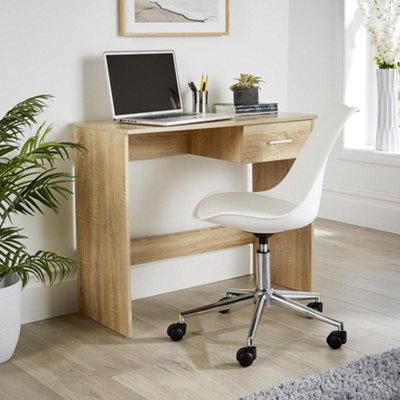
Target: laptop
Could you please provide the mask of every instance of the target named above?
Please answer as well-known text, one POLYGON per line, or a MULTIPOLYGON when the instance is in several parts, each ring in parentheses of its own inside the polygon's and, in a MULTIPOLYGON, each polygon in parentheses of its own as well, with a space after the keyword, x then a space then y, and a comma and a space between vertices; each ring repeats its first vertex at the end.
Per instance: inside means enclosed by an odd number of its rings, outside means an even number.
POLYGON ((113 116, 114 120, 122 123, 167 126, 195 123, 233 118, 233 115, 212 113, 183 113, 182 100, 177 71, 174 51, 170 50, 164 51, 140 51, 118 52, 105 52, 104 57, 113 116))

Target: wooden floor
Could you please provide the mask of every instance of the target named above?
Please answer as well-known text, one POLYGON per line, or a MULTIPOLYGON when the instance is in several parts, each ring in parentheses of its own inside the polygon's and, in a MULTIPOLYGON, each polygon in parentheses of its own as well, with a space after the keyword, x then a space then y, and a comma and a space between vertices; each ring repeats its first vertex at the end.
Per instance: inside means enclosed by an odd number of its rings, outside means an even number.
POLYGON ((16 352, 11 361, 0 366, 0 398, 5 400, 24 399, 69 399, 73 400, 94 399, 126 400, 131 399, 231 399, 288 380, 315 373, 357 359, 366 354, 373 354, 400 346, 400 236, 319 219, 316 223, 315 258, 315 289, 322 292, 325 312, 333 317, 344 320, 349 342, 339 350, 331 350, 325 342, 326 336, 335 328, 315 320, 311 320, 276 307, 266 310, 256 338, 258 358, 250 368, 241 368, 234 359, 237 349, 245 345, 251 312, 250 306, 225 314, 215 313, 188 319, 188 332, 182 342, 174 343, 165 334, 166 327, 177 320, 178 311, 216 300, 222 296, 226 287, 250 287, 255 284, 250 276, 134 301, 132 305, 134 316, 134 339, 128 340, 77 314, 24 325, 16 352))

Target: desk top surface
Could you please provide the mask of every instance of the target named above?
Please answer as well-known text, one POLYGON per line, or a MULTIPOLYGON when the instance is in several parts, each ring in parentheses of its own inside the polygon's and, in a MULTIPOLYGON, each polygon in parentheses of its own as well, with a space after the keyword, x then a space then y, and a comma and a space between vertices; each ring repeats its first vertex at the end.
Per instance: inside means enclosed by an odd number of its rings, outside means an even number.
POLYGON ((74 124, 75 127, 102 130, 116 130, 121 133, 129 135, 149 133, 160 132, 182 131, 217 128, 264 124, 309 120, 313 120, 317 118, 317 115, 286 112, 278 112, 278 113, 236 117, 231 119, 216 121, 190 124, 170 126, 168 127, 132 124, 128 124, 118 123, 112 120, 102 121, 79 122, 74 124))

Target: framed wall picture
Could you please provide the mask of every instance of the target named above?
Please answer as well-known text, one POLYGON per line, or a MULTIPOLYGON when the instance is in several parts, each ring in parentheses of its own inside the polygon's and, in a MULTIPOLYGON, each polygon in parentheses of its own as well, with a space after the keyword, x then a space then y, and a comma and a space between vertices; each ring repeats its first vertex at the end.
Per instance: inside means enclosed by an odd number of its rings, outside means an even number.
POLYGON ((227 35, 229 32, 229 0, 120 0, 120 33, 124 36, 174 36, 197 35, 227 35))

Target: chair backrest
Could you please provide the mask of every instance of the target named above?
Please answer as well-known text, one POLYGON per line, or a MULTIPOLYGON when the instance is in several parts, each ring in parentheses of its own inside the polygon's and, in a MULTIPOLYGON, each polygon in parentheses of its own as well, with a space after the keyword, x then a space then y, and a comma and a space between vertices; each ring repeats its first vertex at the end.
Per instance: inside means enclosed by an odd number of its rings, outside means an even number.
POLYGON ((295 161, 292 167, 283 181, 273 188, 265 192, 270 196, 277 197, 288 201, 297 205, 299 216, 306 221, 301 221, 301 224, 307 224, 313 221, 318 213, 321 197, 323 179, 328 158, 337 138, 343 127, 347 119, 358 109, 341 103, 336 103, 329 111, 326 115, 321 117, 317 122, 315 128, 310 135, 295 161))

